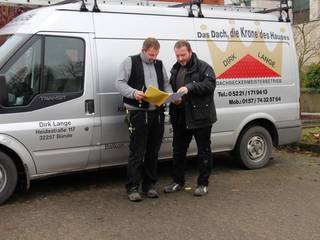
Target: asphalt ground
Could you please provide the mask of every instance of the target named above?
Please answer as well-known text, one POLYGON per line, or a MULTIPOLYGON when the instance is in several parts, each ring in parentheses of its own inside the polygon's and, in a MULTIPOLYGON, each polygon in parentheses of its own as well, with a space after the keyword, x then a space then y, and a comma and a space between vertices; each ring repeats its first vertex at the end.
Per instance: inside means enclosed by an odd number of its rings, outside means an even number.
MULTIPOLYGON (((62 239, 123 239, 138 240, 176 239, 180 240, 193 239, 222 239, 257 240, 261 239, 274 240, 290 239, 305 240, 320 240, 320 158, 282 151, 274 150, 273 159, 267 167, 257 170, 244 170, 236 165, 229 154, 214 154, 215 164, 209 188, 209 194, 204 197, 194 197, 192 194, 197 176, 197 163, 194 158, 189 161, 186 175, 187 179, 187 186, 193 189, 167 195, 161 192, 159 199, 146 199, 138 203, 129 202, 125 193, 123 185, 125 181, 125 168, 108 169, 103 171, 70 175, 57 177, 32 183, 30 191, 26 193, 16 193, 8 203, 0 207, 0 240, 21 239, 25 240, 62 239)), ((160 164, 158 190, 170 181, 171 162, 160 164)))

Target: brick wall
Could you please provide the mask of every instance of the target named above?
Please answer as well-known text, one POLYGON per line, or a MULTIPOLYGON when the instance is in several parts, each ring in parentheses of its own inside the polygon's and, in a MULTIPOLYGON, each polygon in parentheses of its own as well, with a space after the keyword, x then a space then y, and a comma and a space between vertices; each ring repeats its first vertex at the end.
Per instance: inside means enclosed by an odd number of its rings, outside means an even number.
POLYGON ((13 19, 13 18, 26 11, 30 9, 29 8, 20 6, 6 6, 0 5, 0 28, 4 26, 7 23, 13 19))

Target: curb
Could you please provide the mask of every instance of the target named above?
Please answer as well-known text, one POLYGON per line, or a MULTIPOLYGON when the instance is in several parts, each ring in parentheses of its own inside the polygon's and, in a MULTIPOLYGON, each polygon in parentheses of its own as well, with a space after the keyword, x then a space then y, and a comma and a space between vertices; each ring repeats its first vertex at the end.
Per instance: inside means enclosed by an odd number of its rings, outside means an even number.
POLYGON ((302 120, 302 127, 305 128, 320 127, 320 120, 302 120))
POLYGON ((320 154, 320 145, 306 144, 300 143, 296 146, 300 146, 299 147, 304 149, 305 150, 313 152, 318 153, 320 154))
POLYGON ((313 113, 305 112, 301 112, 300 118, 302 123, 302 127, 305 128, 312 127, 316 127, 320 126, 320 113, 313 113))

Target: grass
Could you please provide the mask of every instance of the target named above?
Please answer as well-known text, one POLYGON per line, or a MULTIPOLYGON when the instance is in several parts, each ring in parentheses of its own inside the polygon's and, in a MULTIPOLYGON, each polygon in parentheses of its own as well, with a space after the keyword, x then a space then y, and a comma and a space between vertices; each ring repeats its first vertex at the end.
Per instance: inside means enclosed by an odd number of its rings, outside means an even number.
POLYGON ((295 153, 304 154, 308 156, 319 157, 320 157, 320 127, 311 127, 307 128, 303 128, 301 137, 300 142, 301 143, 277 147, 278 150, 282 150, 295 153))
POLYGON ((320 127, 313 127, 311 128, 305 128, 302 130, 302 134, 300 143, 304 144, 319 145, 320 145, 320 127))

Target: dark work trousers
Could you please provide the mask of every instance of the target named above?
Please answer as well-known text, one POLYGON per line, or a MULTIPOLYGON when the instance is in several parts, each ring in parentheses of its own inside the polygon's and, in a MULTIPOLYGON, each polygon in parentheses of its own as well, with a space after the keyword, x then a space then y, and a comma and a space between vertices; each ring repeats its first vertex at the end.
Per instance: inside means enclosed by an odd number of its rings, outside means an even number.
POLYGON ((142 190, 146 191, 157 182, 157 168, 158 154, 161 146, 164 130, 164 115, 163 111, 156 110, 152 111, 131 110, 128 115, 130 141, 129 148, 129 154, 127 172, 128 181, 126 185, 127 191, 138 190, 141 179, 142 181, 142 190))
POLYGON ((211 130, 212 126, 202 128, 192 129, 186 129, 184 109, 178 109, 175 114, 176 114, 172 123, 173 129, 173 171, 172 175, 173 181, 179 184, 183 185, 185 182, 185 172, 186 158, 187 150, 191 141, 194 135, 196 141, 198 152, 199 176, 197 180, 197 184, 200 185, 208 186, 209 182, 209 178, 211 173, 212 165, 211 140, 210 141, 211 134, 211 130))

